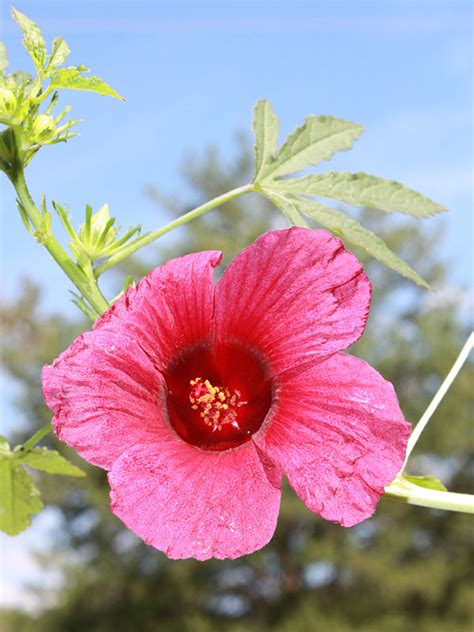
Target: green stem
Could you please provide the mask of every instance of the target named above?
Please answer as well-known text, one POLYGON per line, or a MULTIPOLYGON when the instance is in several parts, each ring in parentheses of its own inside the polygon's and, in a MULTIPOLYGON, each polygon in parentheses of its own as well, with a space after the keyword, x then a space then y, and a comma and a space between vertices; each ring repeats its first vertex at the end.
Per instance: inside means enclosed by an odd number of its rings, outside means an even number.
POLYGON ((467 513, 474 513, 474 495, 443 491, 436 490, 420 487, 398 477, 395 481, 385 488, 385 497, 407 503, 424 507, 467 513))
POLYGON ((52 88, 48 86, 48 88, 38 96, 32 99, 31 98, 32 103, 37 104, 39 104, 45 99, 53 92, 54 92, 54 88, 52 88))
POLYGON ((404 468, 411 453, 427 424, 458 374, 474 345, 474 331, 467 340, 451 369, 429 405, 410 435, 407 446, 407 451, 404 466, 404 468))
POLYGON ((52 427, 50 421, 41 428, 31 437, 22 445, 22 451, 26 451, 30 450, 50 432, 52 431, 52 427))
POLYGON ((243 194, 254 191, 254 184, 248 184, 243 186, 236 188, 205 203, 183 215, 162 227, 156 230, 146 234, 136 240, 128 246, 125 247, 95 269, 95 274, 97 278, 106 271, 120 262, 144 246, 149 244, 161 236, 170 231, 200 216, 206 212, 231 200, 243 194))
MULTIPOLYGON (((75 263, 69 256, 52 234, 45 234, 43 241, 44 245, 54 259, 69 278, 98 314, 98 316, 109 308, 109 303, 100 290, 95 279, 89 278, 75 263)), ((42 216, 35 204, 27 187, 24 175, 23 166, 17 162, 12 173, 11 179, 16 191, 18 198, 28 217, 36 231, 43 232, 43 223, 42 216)))

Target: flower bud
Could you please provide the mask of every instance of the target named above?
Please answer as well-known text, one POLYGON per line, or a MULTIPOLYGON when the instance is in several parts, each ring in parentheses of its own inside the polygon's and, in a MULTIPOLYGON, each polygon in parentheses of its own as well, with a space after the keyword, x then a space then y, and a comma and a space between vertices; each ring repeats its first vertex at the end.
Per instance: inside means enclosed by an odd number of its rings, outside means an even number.
MULTIPOLYGON (((108 204, 104 204, 99 210, 98 212, 92 215, 91 222, 91 242, 97 242, 105 229, 107 224, 110 220, 110 216, 108 204)), ((118 229, 112 228, 108 232, 105 241, 106 244, 111 243, 114 239, 118 229)))
POLYGON ((95 214, 89 216, 89 219, 86 218, 86 223, 81 226, 79 230, 79 239, 85 251, 91 258, 96 259, 105 256, 108 247, 114 244, 119 228, 112 227, 116 219, 110 217, 108 204, 104 204, 95 214))
POLYGON ((34 119, 33 124, 31 130, 33 137, 35 141, 40 143, 49 140, 54 134, 56 130, 56 125, 54 119, 50 115, 44 114, 40 114, 34 119))
POLYGON ((10 90, 6 88, 0 88, 0 115, 5 115, 9 116, 15 112, 17 105, 17 100, 15 94, 10 90))

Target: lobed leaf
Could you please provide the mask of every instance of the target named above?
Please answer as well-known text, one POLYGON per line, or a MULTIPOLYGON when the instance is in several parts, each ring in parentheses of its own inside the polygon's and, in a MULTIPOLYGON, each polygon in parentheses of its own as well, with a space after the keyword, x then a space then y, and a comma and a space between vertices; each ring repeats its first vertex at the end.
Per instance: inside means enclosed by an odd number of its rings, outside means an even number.
POLYGON ((86 476, 82 470, 65 459, 59 452, 42 447, 36 447, 20 456, 19 459, 22 463, 30 467, 52 474, 58 474, 70 476, 81 477, 86 476))
POLYGON ((44 67, 47 57, 47 53, 43 36, 40 29, 35 22, 13 7, 11 9, 12 16, 24 33, 23 44, 26 49, 29 53, 37 70, 41 71, 44 67))
POLYGON ((51 75, 50 80, 50 89, 64 89, 81 90, 94 92, 103 96, 111 96, 119 99, 124 100, 113 88, 96 76, 83 76, 82 74, 86 69, 82 66, 72 67, 55 70, 51 75))
POLYGON ((308 224, 302 216, 295 201, 273 190, 262 187, 261 190, 262 194, 270 200, 280 210, 287 220, 290 225, 298 226, 308 228, 308 224))
POLYGON ((270 176, 272 178, 302 170, 310 165, 315 165, 323 161, 329 160, 336 152, 351 149, 354 140, 358 138, 363 130, 362 126, 345 120, 323 115, 324 116, 308 116, 303 125, 299 127, 287 138, 275 157, 261 172, 261 176, 266 179, 270 176))
POLYGON ((258 179, 262 171, 271 160, 276 152, 279 132, 279 124, 278 119, 275 114, 269 101, 263 99, 259 99, 254 106, 253 121, 253 128, 255 136, 255 143, 254 147, 255 159, 255 169, 254 182, 258 179))
POLYGON ((10 535, 16 535, 28 527, 31 523, 31 516, 41 510, 43 506, 39 491, 36 487, 31 477, 18 462, 8 454, 0 453, 0 529, 10 535))
POLYGON ((300 211, 320 224, 367 253, 393 270, 421 286, 430 289, 426 281, 407 264, 391 251, 382 239, 353 219, 348 217, 340 211, 325 206, 303 197, 299 198, 292 198, 300 211))
POLYGON ((58 37, 53 40, 52 50, 50 58, 48 64, 48 69, 55 69, 56 67, 64 64, 71 51, 66 41, 62 37, 58 37))
POLYGON ((328 172, 323 174, 312 174, 304 177, 275 181, 275 186, 289 192, 336 199, 357 207, 364 206, 375 208, 387 212, 400 212, 420 218, 425 218, 446 210, 443 206, 436 203, 413 190, 394 180, 388 180, 361 172, 354 174, 346 172, 328 172))

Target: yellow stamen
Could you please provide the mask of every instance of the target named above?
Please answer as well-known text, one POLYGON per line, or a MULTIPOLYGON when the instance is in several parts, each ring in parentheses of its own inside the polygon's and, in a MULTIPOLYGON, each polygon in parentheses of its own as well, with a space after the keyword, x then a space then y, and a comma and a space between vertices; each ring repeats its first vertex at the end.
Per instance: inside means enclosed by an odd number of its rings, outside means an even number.
POLYGON ((237 414, 236 408, 241 406, 246 402, 240 402, 240 393, 237 391, 232 391, 227 387, 215 386, 208 381, 198 377, 189 381, 191 388, 190 390, 189 399, 192 410, 200 410, 200 416, 203 420, 205 424, 211 427, 213 432, 222 430, 223 426, 230 424, 234 427, 238 429, 237 414))

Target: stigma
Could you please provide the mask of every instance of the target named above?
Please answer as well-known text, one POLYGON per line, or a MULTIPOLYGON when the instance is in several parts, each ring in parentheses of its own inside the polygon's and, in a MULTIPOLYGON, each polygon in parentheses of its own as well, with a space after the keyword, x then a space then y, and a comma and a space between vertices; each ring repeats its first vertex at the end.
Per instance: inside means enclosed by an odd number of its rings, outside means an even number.
POLYGON ((205 424, 211 427, 213 432, 222 430, 223 427, 229 425, 239 430, 238 416, 237 409, 248 402, 241 401, 240 395, 240 391, 221 386, 213 386, 208 379, 204 380, 200 377, 190 380, 189 401, 193 410, 198 411, 200 416, 205 424))

